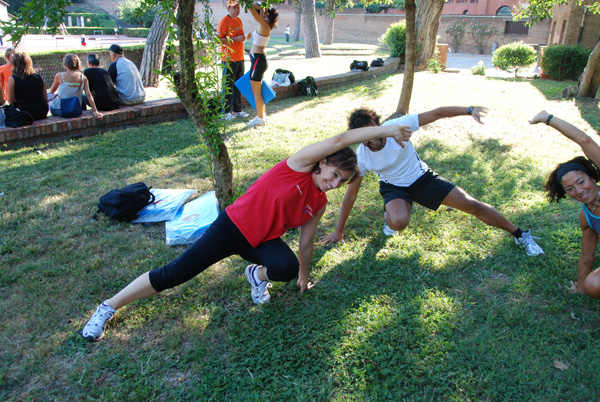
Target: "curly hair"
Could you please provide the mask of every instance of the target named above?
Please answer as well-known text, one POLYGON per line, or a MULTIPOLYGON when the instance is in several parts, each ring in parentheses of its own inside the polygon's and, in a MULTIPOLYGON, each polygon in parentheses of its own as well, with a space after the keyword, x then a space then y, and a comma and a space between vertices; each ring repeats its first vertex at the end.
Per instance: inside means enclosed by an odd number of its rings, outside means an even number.
POLYGON ((380 127, 380 117, 374 110, 366 108, 360 108, 354 110, 351 114, 348 121, 349 125, 349 129, 353 129, 375 125, 380 127))
MULTIPOLYGON (((358 177, 359 173, 356 155, 354 151, 349 147, 345 147, 340 150, 330 155, 325 158, 328 165, 332 165, 336 167, 341 170, 347 171, 351 173, 351 176, 347 183, 351 183, 358 177)), ((320 163, 319 161, 313 168, 312 172, 318 174, 321 172, 320 163)))
POLYGON ((560 202, 560 200, 566 197, 566 192, 561 184, 557 179, 557 175, 560 169, 565 165, 574 162, 579 164, 586 168, 582 172, 588 175, 596 183, 600 181, 600 171, 596 165, 594 164, 584 156, 579 156, 566 162, 560 164, 550 173, 543 189, 547 192, 547 196, 551 202, 560 202))

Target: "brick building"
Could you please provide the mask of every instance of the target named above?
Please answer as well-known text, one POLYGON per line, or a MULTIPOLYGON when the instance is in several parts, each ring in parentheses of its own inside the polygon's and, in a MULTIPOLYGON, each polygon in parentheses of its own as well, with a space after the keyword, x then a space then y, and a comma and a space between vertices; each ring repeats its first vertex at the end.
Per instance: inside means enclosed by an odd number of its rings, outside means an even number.
POLYGON ((600 40, 600 15, 591 13, 586 6, 594 2, 593 1, 585 0, 581 6, 576 2, 572 1, 564 5, 553 7, 553 17, 549 37, 548 44, 570 45, 577 44, 593 49, 600 40))

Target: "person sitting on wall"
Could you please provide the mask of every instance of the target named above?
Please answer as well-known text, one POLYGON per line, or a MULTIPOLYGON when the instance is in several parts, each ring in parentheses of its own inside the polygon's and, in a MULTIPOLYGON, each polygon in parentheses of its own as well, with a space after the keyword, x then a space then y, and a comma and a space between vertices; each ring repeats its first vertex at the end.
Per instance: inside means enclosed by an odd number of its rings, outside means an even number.
MULTIPOLYGON (((114 110, 119 108, 119 95, 111 78, 107 70, 100 67, 100 62, 96 54, 89 54, 87 59, 88 61, 88 68, 84 70, 83 74, 87 77, 92 95, 95 101, 97 109, 101 111, 107 111, 114 110)), ((85 105, 89 106, 89 105, 86 95, 83 96, 83 101, 85 105)))
POLYGON ((7 94, 7 90, 8 80, 12 73, 12 65, 11 60, 14 50, 11 46, 5 50, 5 57, 7 64, 0 66, 0 84, 2 88, 2 92, 3 100, 5 100, 8 98, 7 94))
POLYGON ((107 50, 112 61, 108 68, 108 72, 118 92, 120 104, 125 105, 134 105, 144 102, 146 96, 139 71, 133 62, 124 57, 124 53, 123 49, 120 45, 114 44, 107 50))

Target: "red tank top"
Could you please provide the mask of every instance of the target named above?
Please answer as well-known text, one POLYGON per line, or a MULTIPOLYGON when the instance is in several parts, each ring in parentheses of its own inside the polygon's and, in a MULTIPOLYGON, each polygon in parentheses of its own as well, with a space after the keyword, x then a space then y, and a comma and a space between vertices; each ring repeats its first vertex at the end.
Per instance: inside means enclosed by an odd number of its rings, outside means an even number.
POLYGON ((326 194, 315 187, 311 172, 297 172, 289 167, 286 159, 276 165, 260 177, 255 183, 251 185, 247 192, 236 200, 233 204, 226 208, 227 214, 253 247, 269 240, 281 237, 288 229, 302 226, 307 222, 325 206, 327 202, 326 194))

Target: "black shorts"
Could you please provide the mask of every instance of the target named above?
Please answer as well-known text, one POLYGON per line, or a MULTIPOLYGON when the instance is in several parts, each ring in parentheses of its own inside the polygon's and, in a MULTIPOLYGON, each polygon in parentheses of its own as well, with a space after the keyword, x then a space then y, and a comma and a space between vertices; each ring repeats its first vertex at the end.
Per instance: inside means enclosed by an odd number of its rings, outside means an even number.
POLYGON ((250 80, 253 81, 258 81, 258 82, 262 81, 264 74, 268 68, 268 64, 267 59, 265 54, 257 53, 251 53, 250 56, 251 65, 250 72, 250 80))
POLYGON ((421 177, 408 187, 401 187, 380 181, 380 193, 384 199, 384 205, 395 199, 403 199, 412 206, 413 201, 430 209, 437 210, 445 198, 456 185, 439 175, 429 168, 421 177))

